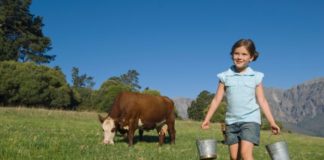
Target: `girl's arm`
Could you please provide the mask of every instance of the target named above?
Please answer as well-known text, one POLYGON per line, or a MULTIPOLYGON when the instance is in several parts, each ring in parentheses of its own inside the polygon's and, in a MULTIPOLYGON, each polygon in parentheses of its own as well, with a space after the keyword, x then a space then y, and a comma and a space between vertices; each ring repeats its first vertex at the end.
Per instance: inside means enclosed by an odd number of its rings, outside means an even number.
POLYGON ((201 123, 201 128, 206 129, 210 128, 209 127, 210 120, 212 116, 217 109, 223 98, 224 93, 225 89, 225 85, 221 82, 219 82, 217 90, 215 95, 211 103, 208 111, 202 124, 201 123))
POLYGON ((264 95, 263 86, 261 82, 256 88, 256 94, 257 100, 259 104, 263 111, 263 112, 267 119, 270 124, 272 132, 275 134, 279 134, 280 133, 280 129, 276 123, 273 117, 268 103, 264 95))

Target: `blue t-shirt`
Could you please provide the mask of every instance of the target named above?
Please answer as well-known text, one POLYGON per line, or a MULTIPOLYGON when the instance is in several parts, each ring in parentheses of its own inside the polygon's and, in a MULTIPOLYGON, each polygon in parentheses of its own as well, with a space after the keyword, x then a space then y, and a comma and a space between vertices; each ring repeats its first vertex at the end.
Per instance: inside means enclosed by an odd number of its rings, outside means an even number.
POLYGON ((234 65, 228 70, 217 75, 220 80, 225 86, 225 91, 228 105, 227 108, 226 116, 225 120, 226 124, 232 124, 238 122, 255 122, 261 124, 260 108, 256 101, 256 86, 261 83, 264 75, 263 73, 254 71, 249 67, 242 73, 237 73, 234 69, 234 65))

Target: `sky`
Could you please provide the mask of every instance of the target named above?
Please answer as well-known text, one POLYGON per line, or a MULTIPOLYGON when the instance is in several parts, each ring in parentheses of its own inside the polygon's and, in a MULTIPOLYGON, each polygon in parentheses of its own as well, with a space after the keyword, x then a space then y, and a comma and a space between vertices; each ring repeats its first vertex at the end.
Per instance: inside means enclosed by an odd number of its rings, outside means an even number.
POLYGON ((289 0, 283 1, 247 0, 243 1, 225 0, 54 0, 33 0, 29 10, 31 14, 43 17, 43 33, 52 40, 51 50, 46 53, 57 56, 48 66, 60 66, 66 76, 68 83, 72 84, 71 75, 72 67, 78 67, 81 74, 86 74, 94 78, 95 84, 94 89, 99 89, 102 84, 112 76, 119 76, 132 69, 136 70, 139 74, 139 84, 143 89, 147 87, 151 89, 159 90, 161 94, 173 98, 181 97, 190 98, 196 98, 201 91, 206 90, 215 93, 218 82, 217 74, 228 69, 233 63, 230 56, 231 47, 238 40, 242 38, 249 38, 254 41, 257 49, 260 53, 258 60, 249 64, 252 68, 265 74, 263 81, 264 86, 284 89, 288 89, 304 82, 315 78, 324 77, 324 17, 324 1, 318 0, 289 0))

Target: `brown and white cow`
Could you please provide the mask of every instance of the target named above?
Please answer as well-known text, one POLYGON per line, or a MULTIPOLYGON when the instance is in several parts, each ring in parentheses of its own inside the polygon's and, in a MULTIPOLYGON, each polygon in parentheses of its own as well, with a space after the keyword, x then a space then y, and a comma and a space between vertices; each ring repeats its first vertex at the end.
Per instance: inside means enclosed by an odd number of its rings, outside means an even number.
POLYGON ((163 145, 165 137, 167 131, 169 135, 171 144, 175 144, 175 109, 174 104, 172 100, 166 97, 149 95, 145 94, 136 93, 128 92, 123 92, 117 96, 110 112, 106 117, 101 117, 99 114, 99 119, 102 125, 104 132, 104 138, 103 142, 106 144, 114 144, 113 140, 116 130, 123 134, 127 133, 128 142, 129 146, 133 146, 133 140, 136 129, 140 129, 140 136, 142 136, 144 130, 149 130, 156 129, 159 135, 159 145, 163 145))

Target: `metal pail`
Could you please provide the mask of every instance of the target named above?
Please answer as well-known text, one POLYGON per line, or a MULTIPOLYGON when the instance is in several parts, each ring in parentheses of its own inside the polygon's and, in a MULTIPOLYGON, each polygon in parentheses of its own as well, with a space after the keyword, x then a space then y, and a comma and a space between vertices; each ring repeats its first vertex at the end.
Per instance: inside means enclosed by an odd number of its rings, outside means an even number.
POLYGON ((274 142, 276 143, 266 145, 266 148, 272 160, 290 160, 288 150, 287 143, 284 141, 280 141, 278 142, 274 142))
POLYGON ((215 159, 217 158, 216 149, 216 140, 214 139, 206 139, 202 140, 196 140, 196 143, 198 151, 199 157, 201 160, 204 159, 215 159))

